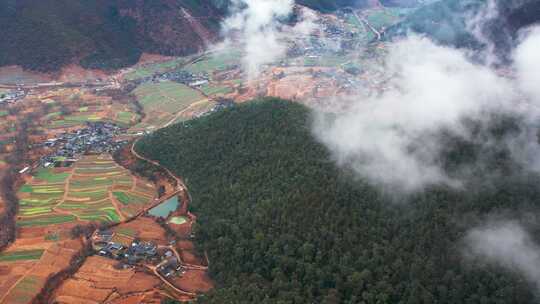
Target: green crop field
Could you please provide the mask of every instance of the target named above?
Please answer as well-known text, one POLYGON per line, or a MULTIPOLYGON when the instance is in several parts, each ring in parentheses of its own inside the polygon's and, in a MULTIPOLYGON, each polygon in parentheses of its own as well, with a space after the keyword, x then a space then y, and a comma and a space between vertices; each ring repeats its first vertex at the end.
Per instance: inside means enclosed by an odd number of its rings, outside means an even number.
POLYGON ((25 216, 31 216, 45 214, 49 213, 53 211, 51 207, 32 207, 34 208, 29 208, 21 209, 20 211, 20 215, 25 216))
POLYGON ((185 85, 173 82, 162 82, 158 83, 146 83, 141 85, 133 91, 146 112, 156 111, 167 112, 173 114, 185 108, 194 102, 204 99, 204 96, 197 91, 185 85))
POLYGON ((95 202, 103 200, 107 198, 108 198, 108 193, 106 190, 100 189, 96 190, 90 189, 91 190, 75 191, 70 191, 68 195, 71 198, 82 200, 91 202, 95 202))
POLYGON ((48 169, 42 168, 43 169, 39 169, 35 176, 36 178, 44 181, 50 183, 62 183, 69 177, 70 173, 55 173, 52 169, 48 169))
POLYGON ((187 58, 175 58, 175 59, 159 63, 145 65, 137 68, 133 71, 126 74, 124 78, 127 80, 135 80, 143 78, 152 76, 156 73, 161 73, 177 68, 185 62, 187 58))
POLYGON ((47 115, 44 118, 50 122, 45 126, 50 129, 64 128, 82 125, 88 122, 110 122, 122 124, 127 126, 131 123, 131 119, 138 116, 130 111, 132 110, 125 106, 120 106, 112 108, 112 112, 118 114, 112 114, 109 118, 108 110, 100 106, 81 106, 74 114, 64 115, 60 112, 54 112, 47 115))
POLYGON ((56 224, 61 224, 73 222, 77 220, 76 216, 70 215, 64 215, 52 213, 37 217, 23 217, 17 220, 17 227, 27 227, 44 226, 56 224))
POLYGON ((0 117, 3 117, 8 115, 9 114, 8 111, 0 111, 0 117))
POLYGON ((204 57, 200 60, 196 62, 185 67, 185 70, 197 74, 202 73, 211 74, 216 71, 225 70, 232 66, 240 64, 241 53, 237 50, 231 49, 226 51, 209 54, 204 57))
POLYGON ((121 192, 117 191, 119 192, 113 192, 113 193, 118 201, 125 205, 134 204, 145 204, 152 197, 150 197, 139 195, 132 193, 121 192))
POLYGON ((51 195, 63 193, 63 188, 59 185, 23 185, 20 190, 20 192, 26 193, 41 194, 51 194, 51 195))
POLYGON ((89 221, 102 222, 119 222, 120 218, 118 214, 112 205, 109 200, 106 205, 108 207, 102 207, 98 209, 94 208, 89 209, 85 210, 78 210, 74 212, 77 216, 83 220, 89 221))
POLYGON ((115 231, 116 233, 124 235, 130 237, 135 237, 137 233, 134 229, 126 227, 119 226, 115 231))
POLYGON ((44 251, 45 250, 39 249, 37 250, 23 250, 19 251, 7 252, 0 253, 0 262, 8 262, 24 260, 36 260, 40 259, 44 251))
POLYGON ((201 89, 202 90, 204 94, 208 95, 227 94, 234 92, 232 88, 228 86, 210 85, 207 84, 202 86, 201 89))
POLYGON ((133 119, 137 117, 136 114, 130 112, 122 111, 117 113, 116 120, 121 123, 127 125, 131 123, 133 119))
POLYGON ((130 200, 129 196, 124 192, 113 192, 113 193, 118 201, 125 205, 129 204, 129 200, 130 200))

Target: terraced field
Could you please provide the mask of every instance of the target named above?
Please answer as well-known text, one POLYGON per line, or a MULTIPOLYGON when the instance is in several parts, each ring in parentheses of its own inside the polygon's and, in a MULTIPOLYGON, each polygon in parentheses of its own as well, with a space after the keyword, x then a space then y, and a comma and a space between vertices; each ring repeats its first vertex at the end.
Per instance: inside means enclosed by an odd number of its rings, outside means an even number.
POLYGON ((31 181, 19 190, 20 208, 17 223, 18 227, 40 226, 67 223, 78 221, 117 222, 122 219, 131 217, 143 208, 146 204, 152 200, 155 192, 153 185, 133 177, 127 170, 117 165, 109 155, 99 156, 87 156, 75 163, 73 168, 40 169, 31 181))
POLYGON ((7 252, 0 253, 0 262, 9 262, 25 260, 39 260, 43 254, 44 250, 40 249, 36 249, 38 250, 26 250, 7 252))
MULTIPOLYGON (((153 200, 156 192, 154 185, 131 175, 129 171, 116 164, 109 155, 89 155, 82 158, 70 168, 39 169, 19 190, 20 208, 17 216, 18 236, 16 241, 0 254, 0 304, 29 303, 40 292, 49 276, 67 267, 73 257, 83 246, 79 238, 71 239, 70 230, 74 225, 92 222, 116 222, 133 216, 153 200)), ((139 224, 118 228, 117 240, 128 245, 132 241, 134 236, 140 234, 134 227, 143 226, 139 224)))
POLYGON ((48 120, 46 127, 50 129, 68 128, 76 126, 81 126, 88 122, 112 122, 120 125, 127 126, 135 122, 138 117, 136 113, 127 105, 114 104, 116 105, 100 106, 83 106, 73 113, 63 114, 60 112, 53 112, 45 116, 45 119, 48 120))
POLYGON ((31 237, 39 233, 33 228, 22 228, 21 235, 14 244, 9 247, 7 251, 0 254, 0 303, 5 304, 31 303, 35 296, 40 292, 49 276, 65 268, 69 265, 74 254, 79 251, 82 245, 81 240, 75 239, 76 240, 66 239, 60 242, 58 237, 53 240, 47 239, 43 240, 38 237, 31 237), (31 229, 35 231, 31 233, 27 229, 31 229))

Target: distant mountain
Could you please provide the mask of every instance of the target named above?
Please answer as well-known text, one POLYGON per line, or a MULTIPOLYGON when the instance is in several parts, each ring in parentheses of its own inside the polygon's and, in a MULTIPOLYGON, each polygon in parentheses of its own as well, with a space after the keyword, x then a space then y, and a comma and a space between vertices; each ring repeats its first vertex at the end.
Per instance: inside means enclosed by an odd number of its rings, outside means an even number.
MULTIPOLYGON (((473 17, 486 5, 487 0, 441 0, 422 7, 410 15, 402 22, 388 29, 386 33, 389 38, 405 35, 410 32, 414 32, 428 35, 440 43, 461 48, 479 48, 483 47, 482 43, 475 38, 467 28, 466 23, 473 17)), ((540 0, 519 0, 515 1, 495 0, 498 6, 499 16, 485 23, 482 30, 485 37, 492 41, 502 57, 506 56, 514 43, 519 31, 524 28, 540 21, 540 0)))
POLYGON ((419 4, 418 0, 296 0, 296 3, 306 6, 310 8, 324 12, 329 12, 337 10, 344 7, 364 7, 372 5, 396 6, 407 7, 414 6, 419 4))
POLYGON ((509 53, 518 38, 519 31, 532 25, 540 22, 540 0, 516 0, 510 1, 498 0, 499 6, 500 17, 495 19, 492 23, 486 24, 484 29, 488 37, 492 40, 503 55, 509 53))
MULTIPOLYGON (((86 68, 116 69, 132 65, 137 62, 143 52, 148 52, 166 55, 187 55, 201 50, 219 37, 219 23, 227 13, 231 0, 93 0, 0 0, 0 27, 2 34, 0 41, 0 66, 11 65, 19 65, 26 69, 47 72, 55 72, 67 64, 76 63, 86 68)), ((359 7, 370 5, 408 6, 416 4, 418 0, 296 0, 297 3, 322 12, 331 12, 344 7, 354 6, 359 7)))
POLYGON ((91 1, 79 0, 1 0, 0 11, 0 27, 2 31, 0 42, 0 66, 16 64, 28 69, 43 71, 55 71, 69 63, 76 62, 87 68, 116 69, 136 63, 143 51, 170 55, 183 55, 192 53, 205 47, 207 43, 215 38, 219 28, 220 10, 209 0, 198 1, 184 0, 95 0, 91 1))
POLYGON ((388 29, 386 32, 387 37, 392 38, 398 36, 404 36, 411 32, 426 34, 442 44, 453 45, 459 47, 469 47, 478 46, 478 42, 474 38, 472 34, 466 30, 466 14, 472 15, 479 10, 485 1, 483 0, 443 0, 421 7, 415 12, 411 14, 402 22, 388 29))

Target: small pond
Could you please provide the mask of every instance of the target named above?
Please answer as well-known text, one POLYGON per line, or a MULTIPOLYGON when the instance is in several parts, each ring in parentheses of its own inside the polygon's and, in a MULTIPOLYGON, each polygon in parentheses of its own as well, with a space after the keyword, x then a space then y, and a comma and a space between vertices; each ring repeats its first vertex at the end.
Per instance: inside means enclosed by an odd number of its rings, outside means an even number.
POLYGON ((169 214, 173 212, 177 209, 179 205, 179 201, 177 196, 174 196, 169 199, 165 201, 157 206, 149 210, 149 214, 153 216, 158 217, 166 218, 170 215, 169 214))

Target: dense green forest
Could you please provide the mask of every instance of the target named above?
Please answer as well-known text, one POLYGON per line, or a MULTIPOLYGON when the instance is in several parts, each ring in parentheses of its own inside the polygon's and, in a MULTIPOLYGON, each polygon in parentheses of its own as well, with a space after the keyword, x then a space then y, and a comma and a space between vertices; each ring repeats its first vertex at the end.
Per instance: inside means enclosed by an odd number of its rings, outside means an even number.
MULTIPOLYGON (((367 182, 354 177, 347 171, 336 168, 327 150, 311 136, 309 111, 302 105, 275 99, 266 99, 236 107, 188 122, 170 126, 144 138, 136 147, 143 155, 159 161, 185 179, 193 199, 191 207, 198 216, 196 235, 198 246, 209 254, 211 274, 217 283, 216 289, 200 299, 201 303, 498 303, 538 303, 531 288, 519 274, 509 272, 480 260, 474 261, 463 259, 461 241, 468 228, 484 221, 487 215, 502 212, 510 214, 523 210, 538 210, 537 203, 540 199, 539 177, 522 172, 519 167, 508 163, 503 151, 494 151, 486 160, 496 170, 499 162, 505 164, 504 174, 496 175, 487 182, 480 178, 466 189, 458 190, 442 186, 432 187, 420 193, 401 197, 384 194, 367 182)), ((487 152, 468 142, 447 136, 448 149, 444 152, 449 170, 454 170, 487 152)), ((487 131, 501 138, 512 134, 519 126, 502 119, 502 123, 487 131)))

